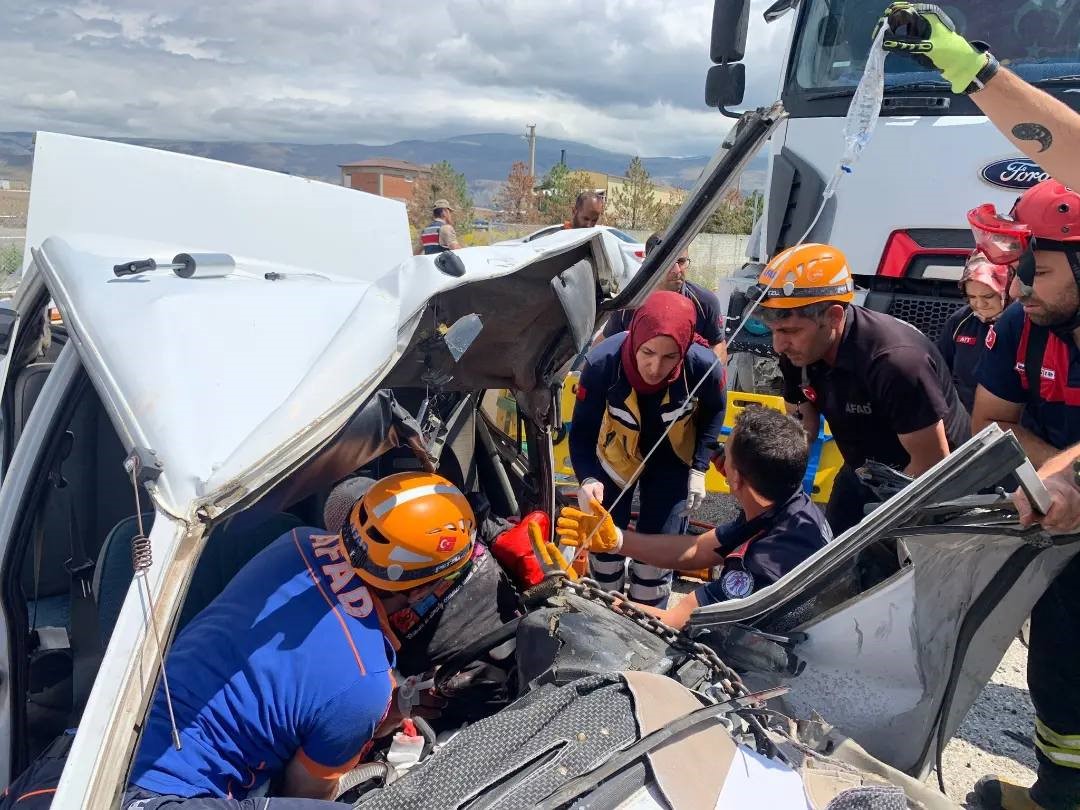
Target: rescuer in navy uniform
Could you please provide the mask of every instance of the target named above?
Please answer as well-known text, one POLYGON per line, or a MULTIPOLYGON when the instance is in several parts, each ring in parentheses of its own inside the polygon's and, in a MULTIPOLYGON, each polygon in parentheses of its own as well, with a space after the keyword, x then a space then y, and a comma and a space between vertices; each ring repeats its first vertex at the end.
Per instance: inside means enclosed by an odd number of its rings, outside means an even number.
MULTIPOLYGON (((613 509, 618 525, 628 526, 634 487, 641 498, 636 527, 647 534, 676 529, 681 519, 704 501, 711 444, 717 440, 723 424, 725 400, 723 370, 712 353, 693 341, 695 310, 687 298, 671 291, 653 292, 634 315, 629 331, 610 337, 591 350, 577 386, 577 397, 569 437, 570 460, 584 496, 613 509), (623 489, 630 490, 613 506, 623 489)), ((634 602, 664 606, 670 593, 671 571, 631 560, 629 593, 634 602)), ((627 562, 620 556, 594 553, 590 560, 591 574, 609 590, 622 590, 627 562)))
POLYGON ((734 521, 698 535, 654 535, 619 530, 609 514, 595 501, 590 504, 591 515, 568 506, 562 510, 556 528, 561 542, 575 547, 588 543, 593 551, 635 557, 659 566, 684 570, 723 566, 720 577, 696 589, 671 608, 663 609, 641 604, 641 608, 680 630, 697 607, 749 596, 754 591, 771 585, 828 543, 832 535, 825 517, 802 489, 809 453, 809 440, 800 423, 785 414, 753 404, 741 411, 724 446, 719 467, 726 476, 732 494, 741 508, 734 521))
MULTIPOLYGON (((1017 264, 1010 294, 1017 299, 999 319, 985 339, 986 352, 980 366, 972 425, 977 431, 992 421, 1013 432, 1058 499, 1069 491, 1056 480, 1075 458, 1080 440, 1080 194, 1052 179, 1027 190, 1017 201, 1009 216, 1000 216, 989 203, 968 213, 977 245, 994 263, 1017 264)), ((1029 690, 1036 711, 1037 781, 1030 790, 989 776, 975 787, 984 806, 1010 808, 1080 808, 1080 630, 1080 559, 1078 555, 1059 573, 1032 611, 1028 669, 1029 690)), ((1039 520, 1025 503, 1020 510, 1025 523, 1039 520)))
POLYGON ((938 347, 950 368, 961 401, 970 414, 973 408, 979 363, 985 350, 985 338, 994 323, 1002 313, 1008 300, 1009 267, 990 263, 981 252, 976 251, 967 261, 959 284, 968 304, 956 310, 946 321, 938 341, 938 347))

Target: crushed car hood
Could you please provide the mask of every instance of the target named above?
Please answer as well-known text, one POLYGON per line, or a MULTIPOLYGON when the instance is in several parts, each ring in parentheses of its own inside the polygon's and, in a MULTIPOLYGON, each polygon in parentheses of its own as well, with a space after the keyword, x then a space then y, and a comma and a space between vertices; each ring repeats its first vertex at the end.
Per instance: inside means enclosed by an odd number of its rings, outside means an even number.
MULTIPOLYGON (((200 508, 210 516, 261 487, 333 434, 380 384, 410 346, 421 312, 440 296, 457 289, 486 325, 514 314, 506 295, 482 295, 489 285, 543 264, 543 285, 575 262, 587 261, 601 287, 614 288, 622 260, 615 240, 600 230, 569 231, 539 245, 474 248, 458 252, 465 273, 458 277, 438 269, 434 256, 412 256, 404 204, 330 184, 158 150, 41 132, 37 137, 27 243, 35 256, 30 272, 42 271, 86 366, 127 445, 153 451, 163 470, 153 495, 161 509, 186 519, 200 508), (181 253, 216 253, 231 256, 236 267, 227 277, 183 278, 164 268, 118 279, 113 265, 152 258, 161 265, 181 253)), ((508 369, 497 353, 484 355, 485 378, 510 380, 521 390, 546 383, 525 368, 551 346, 523 346, 508 369)), ((565 315, 551 292, 530 303, 532 318, 566 332, 565 315)))

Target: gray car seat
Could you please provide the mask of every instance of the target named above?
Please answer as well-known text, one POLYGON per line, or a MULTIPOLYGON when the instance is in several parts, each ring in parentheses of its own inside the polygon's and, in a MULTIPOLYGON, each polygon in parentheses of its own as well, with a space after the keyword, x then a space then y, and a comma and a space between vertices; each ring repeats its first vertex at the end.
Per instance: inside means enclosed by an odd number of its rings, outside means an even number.
MULTIPOLYGON (((229 521, 214 529, 201 555, 179 617, 178 632, 217 596, 246 563, 275 539, 301 525, 301 521, 291 514, 281 513, 270 516, 254 528, 232 532, 229 521)), ((137 518, 133 515, 119 522, 108 534, 102 546, 95 573, 94 590, 97 597, 99 629, 103 648, 107 645, 133 576, 131 542, 138 532, 137 518)), ((143 514, 144 530, 149 533, 153 524, 153 512, 143 514)))

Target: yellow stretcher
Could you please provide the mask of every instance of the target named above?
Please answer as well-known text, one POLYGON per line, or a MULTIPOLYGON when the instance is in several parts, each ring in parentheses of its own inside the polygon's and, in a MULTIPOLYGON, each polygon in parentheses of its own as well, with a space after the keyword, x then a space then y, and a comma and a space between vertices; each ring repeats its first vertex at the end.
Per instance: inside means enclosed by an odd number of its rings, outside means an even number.
MULTIPOLYGON (((842 464, 842 456, 824 419, 818 436, 811 449, 807 475, 807 490, 815 502, 826 503, 831 493, 834 479, 842 464)), ((570 459, 568 438, 573 409, 576 402, 577 372, 571 372, 564 381, 561 394, 561 407, 564 426, 562 439, 554 448, 556 472, 559 484, 575 483, 574 475, 570 459)), ((722 438, 729 434, 739 412, 750 404, 759 404, 784 412, 784 405, 782 397, 739 392, 728 392, 723 432, 722 438)), ((715 493, 729 493, 726 480, 715 468, 710 467, 706 479, 708 491, 715 493)), ((516 408, 513 397, 500 397, 499 408, 516 408)), ((507 414, 506 419, 509 425, 511 414, 507 414)))

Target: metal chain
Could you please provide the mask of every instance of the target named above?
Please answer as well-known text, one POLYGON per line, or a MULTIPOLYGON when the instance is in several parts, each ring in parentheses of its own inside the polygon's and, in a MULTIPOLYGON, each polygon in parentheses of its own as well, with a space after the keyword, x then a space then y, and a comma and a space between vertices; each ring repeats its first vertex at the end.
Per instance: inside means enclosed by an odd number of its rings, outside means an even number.
POLYGON ((601 604, 617 612, 657 636, 669 646, 684 652, 702 664, 714 674, 721 690, 732 699, 750 694, 737 673, 722 660, 716 651, 706 645, 692 641, 688 637, 632 604, 621 595, 604 589, 597 581, 585 577, 576 581, 564 577, 562 587, 573 592, 581 598, 601 604))

